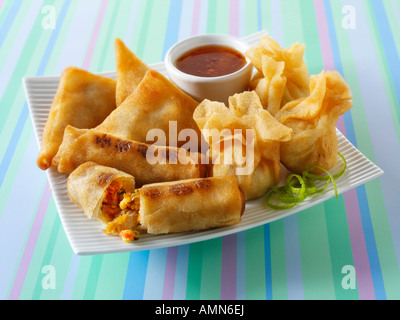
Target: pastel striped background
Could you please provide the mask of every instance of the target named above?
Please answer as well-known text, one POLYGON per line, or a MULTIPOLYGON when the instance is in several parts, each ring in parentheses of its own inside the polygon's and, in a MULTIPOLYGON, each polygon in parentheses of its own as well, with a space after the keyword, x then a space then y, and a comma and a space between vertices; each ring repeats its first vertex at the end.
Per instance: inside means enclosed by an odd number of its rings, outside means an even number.
POLYGON ((400 152, 400 0, 394 0, 281 0, 4 0, 0 0, 0 299, 400 299, 400 211, 398 203, 400 184, 399 162, 400 152), (77 256, 73 254, 61 225, 45 174, 35 164, 38 148, 34 135, 22 85, 23 76, 59 75, 66 66, 73 65, 95 72, 115 70, 113 41, 118 35, 148 64, 162 60, 168 48, 177 41, 192 35, 216 32, 244 36, 265 28, 285 47, 296 41, 307 44, 306 61, 311 73, 318 73, 323 69, 335 69, 341 72, 353 90, 355 107, 338 122, 338 128, 369 158, 386 172, 382 177, 332 200, 288 218, 238 234, 204 242, 159 250, 96 256, 77 256), (357 289, 344 290, 342 286, 342 266, 355 266, 357 278, 357 289), (41 283, 45 275, 43 268, 49 265, 56 271, 56 289, 45 289, 41 283), (41 26, 47 12, 45 5, 56 9, 56 29, 46 30, 41 26), (342 25, 349 8, 355 12, 355 29, 348 29, 342 25))

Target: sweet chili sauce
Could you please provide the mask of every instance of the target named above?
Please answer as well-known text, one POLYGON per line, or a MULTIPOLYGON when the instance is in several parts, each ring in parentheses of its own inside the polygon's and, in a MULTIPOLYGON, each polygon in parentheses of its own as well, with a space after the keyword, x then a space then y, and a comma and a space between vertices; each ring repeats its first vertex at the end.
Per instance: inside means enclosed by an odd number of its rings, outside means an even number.
POLYGON ((239 52, 231 48, 223 46, 213 45, 209 45, 196 48, 182 55, 176 62, 176 67, 181 71, 188 74, 200 77, 217 77, 231 74, 240 70, 247 64, 245 57, 239 52))

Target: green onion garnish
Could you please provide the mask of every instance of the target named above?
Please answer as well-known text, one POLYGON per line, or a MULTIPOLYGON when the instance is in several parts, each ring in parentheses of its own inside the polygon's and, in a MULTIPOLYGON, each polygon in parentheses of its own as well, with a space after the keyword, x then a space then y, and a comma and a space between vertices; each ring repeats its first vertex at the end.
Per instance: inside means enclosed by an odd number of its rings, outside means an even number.
POLYGON ((293 174, 288 177, 284 186, 278 188, 274 187, 266 196, 266 205, 277 210, 285 210, 293 208, 298 203, 302 202, 310 195, 323 192, 328 186, 331 181, 333 183, 336 198, 338 198, 337 187, 335 181, 337 179, 343 175, 347 168, 347 164, 346 160, 342 154, 338 153, 338 154, 344 163, 342 170, 333 176, 330 172, 319 166, 313 166, 304 171, 302 175, 293 174), (317 168, 326 173, 326 175, 319 175, 311 174, 310 170, 317 168), (318 190, 314 180, 321 181, 326 181, 325 186, 318 190))

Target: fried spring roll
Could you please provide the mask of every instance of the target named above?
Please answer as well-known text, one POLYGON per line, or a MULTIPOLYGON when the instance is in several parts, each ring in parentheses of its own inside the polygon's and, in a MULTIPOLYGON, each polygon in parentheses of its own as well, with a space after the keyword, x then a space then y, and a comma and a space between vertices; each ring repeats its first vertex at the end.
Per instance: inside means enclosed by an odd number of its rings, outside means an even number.
POLYGON ((245 198, 236 178, 226 176, 201 179, 194 179, 190 180, 149 185, 143 187, 137 191, 140 205, 139 208, 140 226, 150 234, 164 234, 202 230, 226 226, 234 225, 240 222, 245 208, 245 198))
POLYGON ((135 177, 137 187, 153 183, 198 178, 205 177, 207 173, 206 162, 200 153, 190 152, 183 149, 150 145, 129 140, 123 140, 111 135, 93 130, 89 130, 75 139, 66 139, 67 142, 62 144, 57 155, 57 168, 59 172, 69 174, 86 162, 94 162, 100 165, 111 167, 129 174, 135 177))

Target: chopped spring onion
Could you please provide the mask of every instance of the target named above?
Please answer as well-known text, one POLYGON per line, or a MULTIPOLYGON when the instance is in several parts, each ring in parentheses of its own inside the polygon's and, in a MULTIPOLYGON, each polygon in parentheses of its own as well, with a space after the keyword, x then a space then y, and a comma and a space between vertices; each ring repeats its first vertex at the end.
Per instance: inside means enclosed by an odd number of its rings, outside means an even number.
POLYGON ((343 155, 339 153, 338 154, 344 163, 342 170, 333 176, 330 172, 319 166, 313 166, 304 171, 302 175, 297 174, 293 174, 288 177, 284 186, 278 188, 274 187, 266 196, 266 204, 270 207, 277 210, 285 210, 293 208, 298 203, 302 202, 310 195, 323 192, 328 186, 331 181, 333 183, 336 198, 338 198, 337 187, 335 180, 342 176, 346 170, 347 166, 347 163, 343 155), (311 174, 310 170, 317 168, 326 173, 326 175, 319 175, 311 174), (314 180, 321 181, 326 181, 325 186, 318 190, 314 180))

